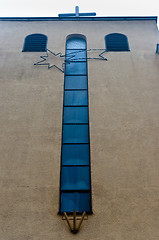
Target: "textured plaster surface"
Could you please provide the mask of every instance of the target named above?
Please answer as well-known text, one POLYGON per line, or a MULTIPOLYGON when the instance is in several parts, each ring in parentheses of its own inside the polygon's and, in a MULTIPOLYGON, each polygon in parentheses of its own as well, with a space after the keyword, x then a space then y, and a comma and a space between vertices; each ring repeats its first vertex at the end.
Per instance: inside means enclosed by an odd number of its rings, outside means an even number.
MULTIPOLYGON (((159 240, 159 119, 159 55, 155 54, 156 45, 159 41, 157 29, 155 21, 125 22, 0 22, 0 111, 1 115, 0 122, 0 148, 1 152, 0 161, 0 240, 28 240, 77 239, 84 240, 88 239, 95 240, 159 240), (65 43, 67 35, 74 33, 84 34, 87 38, 88 48, 105 48, 104 36, 113 32, 119 32, 127 35, 131 51, 105 54, 109 61, 88 61, 90 130, 92 177, 92 190, 93 214, 84 222, 78 235, 71 234, 65 221, 58 215, 61 141, 64 74, 53 68, 49 69, 45 66, 33 66, 34 62, 39 60, 40 53, 22 53, 22 49, 25 36, 32 33, 42 33, 48 35, 48 48, 56 52, 65 52, 65 43)), ((58 58, 56 64, 62 64, 58 58)))

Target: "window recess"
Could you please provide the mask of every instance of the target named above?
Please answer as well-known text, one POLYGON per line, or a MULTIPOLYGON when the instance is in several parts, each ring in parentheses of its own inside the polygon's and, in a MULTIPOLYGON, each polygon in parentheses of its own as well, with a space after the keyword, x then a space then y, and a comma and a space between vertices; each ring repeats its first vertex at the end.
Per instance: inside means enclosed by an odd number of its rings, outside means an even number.
POLYGON ((75 211, 78 213, 86 212, 88 213, 92 213, 91 196, 91 185, 90 162, 90 149, 89 126, 88 101, 88 87, 87 64, 87 49, 85 37, 80 35, 72 35, 74 36, 69 36, 66 42, 66 61, 65 68, 64 91, 63 121, 61 159, 60 191, 60 202, 59 213, 65 213, 63 212, 72 213, 75 211))

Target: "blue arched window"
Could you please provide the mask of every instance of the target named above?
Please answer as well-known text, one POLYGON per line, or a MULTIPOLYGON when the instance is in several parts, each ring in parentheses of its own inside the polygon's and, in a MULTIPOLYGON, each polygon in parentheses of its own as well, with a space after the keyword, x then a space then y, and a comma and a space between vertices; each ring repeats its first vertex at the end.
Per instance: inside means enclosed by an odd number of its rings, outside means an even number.
POLYGON ((23 51, 24 52, 45 52, 47 49, 47 36, 42 34, 32 34, 27 36, 26 37, 24 42, 23 51))
POLYGON ((126 35, 119 33, 112 33, 105 36, 105 38, 106 50, 109 51, 130 51, 127 37, 126 35))
POLYGON ((78 212, 83 212, 92 213, 91 202, 91 186, 90 163, 90 153, 89 130, 88 96, 88 87, 87 64, 87 44, 85 36, 78 34, 68 35, 66 42, 66 54, 65 56, 66 60, 65 69, 64 92, 63 121, 62 141, 61 164, 60 196, 60 206, 59 213, 68 212, 72 213, 75 209, 78 212))
POLYGON ((75 34, 71 37, 72 36, 68 36, 66 43, 66 46, 67 50, 70 49, 76 49, 74 50, 82 49, 86 49, 86 41, 84 37, 82 36, 84 35, 77 34, 79 35, 75 34))

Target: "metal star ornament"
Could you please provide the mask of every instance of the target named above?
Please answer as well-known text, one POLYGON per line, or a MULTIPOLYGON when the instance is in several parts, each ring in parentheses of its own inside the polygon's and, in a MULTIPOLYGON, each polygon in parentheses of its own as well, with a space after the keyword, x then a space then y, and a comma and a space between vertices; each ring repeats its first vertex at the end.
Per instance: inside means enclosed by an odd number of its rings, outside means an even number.
POLYGON ((67 63, 80 61, 93 60, 102 60, 107 61, 107 58, 103 57, 103 54, 107 51, 104 49, 87 49, 89 50, 84 49, 82 50, 75 50, 70 53, 66 55, 65 54, 66 59, 65 62, 67 63), (87 52, 87 55, 84 54, 87 52), (82 56, 83 54, 83 58, 82 56))
POLYGON ((63 56, 61 52, 57 53, 52 52, 51 50, 47 49, 46 54, 45 56, 40 56, 40 57, 42 60, 35 63, 33 64, 36 65, 44 65, 48 66, 48 69, 53 68, 55 68, 64 73, 64 67, 65 63, 64 58, 65 58, 64 54, 63 56), (50 61, 56 62, 55 61, 57 60, 55 60, 57 57, 62 59, 63 61, 61 65, 60 63, 60 66, 56 64, 51 64, 50 61), (53 55, 53 60, 52 58, 53 55))
POLYGON ((71 62, 75 62, 91 60, 100 60, 107 61, 107 58, 103 56, 107 51, 104 49, 87 49, 89 50, 83 49, 79 50, 75 50, 65 55, 64 55, 60 52, 56 53, 48 49, 47 48, 46 55, 40 57, 42 60, 35 63, 33 64, 36 65, 44 65, 48 66, 48 69, 53 68, 55 68, 64 73, 65 65, 66 64, 70 64, 71 62), (56 64, 52 64, 49 62, 56 62, 56 59, 60 58, 63 62, 60 65, 60 66, 56 64))

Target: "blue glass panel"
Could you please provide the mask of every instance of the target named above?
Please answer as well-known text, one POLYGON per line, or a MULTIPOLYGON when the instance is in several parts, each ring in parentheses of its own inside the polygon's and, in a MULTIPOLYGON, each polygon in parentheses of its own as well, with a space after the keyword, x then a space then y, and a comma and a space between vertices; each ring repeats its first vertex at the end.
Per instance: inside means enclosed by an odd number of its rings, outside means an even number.
POLYGON ((65 91, 64 94, 64 106, 77 106, 75 105, 79 106, 82 105, 87 106, 88 104, 88 95, 87 90, 83 90, 79 91, 65 91))
POLYGON ((82 38, 82 35, 74 35, 66 41, 66 57, 65 72, 64 101, 63 120, 62 147, 61 166, 61 170, 60 207, 60 212, 72 212, 75 210, 78 212, 91 212, 90 172, 90 157, 89 146, 88 103, 88 97, 87 68, 87 61, 86 40, 82 38))
POLYGON ((88 123, 88 107, 64 107, 64 111, 63 120, 64 123, 88 123))
POLYGON ((86 50, 67 50, 66 56, 66 60, 71 61, 86 61, 87 59, 87 57, 86 50))
POLYGON ((89 132, 88 125, 63 125, 63 143, 88 143, 89 141, 89 132))
POLYGON ((89 212, 91 211, 90 206, 91 206, 91 202, 90 193, 82 193, 75 192, 71 193, 62 193, 61 196, 61 212, 73 212, 75 209, 78 212, 85 212, 83 211, 89 212))
POLYGON ((73 38, 69 38, 66 43, 66 48, 69 49, 85 49, 86 47, 86 40, 82 38, 76 37, 71 37, 73 38))
POLYGON ((80 74, 83 75, 81 74, 86 75, 87 73, 87 64, 84 62, 69 62, 71 63, 66 63, 65 66, 65 74, 67 75, 71 74, 69 75, 76 75, 80 74))
POLYGON ((86 89, 88 88, 87 83, 87 76, 65 76, 65 89, 86 89))
POLYGON ((90 188, 89 168, 88 166, 64 166, 62 167, 61 178, 61 190, 89 190, 90 188))
POLYGON ((63 145, 62 148, 62 165, 89 165, 89 145, 87 144, 82 145, 84 144, 78 145, 79 144, 75 144, 71 145, 63 145))
POLYGON ((32 35, 28 35, 25 39, 23 50, 23 52, 41 52, 46 51, 47 38, 48 37, 42 34, 30 34, 32 35))
POLYGON ((106 43, 106 47, 107 51, 129 51, 129 46, 127 37, 123 34, 117 33, 111 33, 113 34, 109 34, 105 37, 106 43))

